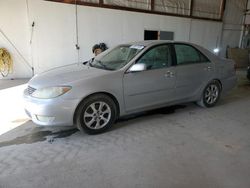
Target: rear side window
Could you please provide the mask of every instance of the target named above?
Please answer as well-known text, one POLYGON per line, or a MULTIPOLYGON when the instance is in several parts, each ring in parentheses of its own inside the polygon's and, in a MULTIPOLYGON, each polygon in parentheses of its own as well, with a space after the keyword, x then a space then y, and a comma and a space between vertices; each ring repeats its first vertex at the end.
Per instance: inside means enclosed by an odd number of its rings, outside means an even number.
POLYGON ((175 47, 176 57, 177 61, 177 65, 187 64, 200 63, 209 62, 209 61, 203 54, 193 47, 189 45, 181 44, 176 44, 174 45, 175 47))

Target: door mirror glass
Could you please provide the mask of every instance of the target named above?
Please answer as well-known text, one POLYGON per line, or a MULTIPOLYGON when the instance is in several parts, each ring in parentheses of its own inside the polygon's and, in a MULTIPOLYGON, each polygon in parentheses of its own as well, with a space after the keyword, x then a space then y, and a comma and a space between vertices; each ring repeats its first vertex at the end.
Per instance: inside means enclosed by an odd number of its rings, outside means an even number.
POLYGON ((143 71, 147 69, 146 65, 142 63, 138 63, 140 64, 135 64, 131 66, 128 72, 139 72, 143 71))

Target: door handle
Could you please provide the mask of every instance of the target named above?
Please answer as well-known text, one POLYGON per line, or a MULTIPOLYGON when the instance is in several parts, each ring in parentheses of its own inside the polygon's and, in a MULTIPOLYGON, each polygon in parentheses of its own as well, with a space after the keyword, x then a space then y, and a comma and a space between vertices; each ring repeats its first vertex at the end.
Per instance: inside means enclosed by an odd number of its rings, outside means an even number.
POLYGON ((212 68, 213 67, 209 66, 205 68, 204 69, 204 70, 209 71, 213 70, 212 69, 212 68))
POLYGON ((165 75, 165 77, 170 78, 174 77, 174 73, 170 71, 167 71, 165 75))

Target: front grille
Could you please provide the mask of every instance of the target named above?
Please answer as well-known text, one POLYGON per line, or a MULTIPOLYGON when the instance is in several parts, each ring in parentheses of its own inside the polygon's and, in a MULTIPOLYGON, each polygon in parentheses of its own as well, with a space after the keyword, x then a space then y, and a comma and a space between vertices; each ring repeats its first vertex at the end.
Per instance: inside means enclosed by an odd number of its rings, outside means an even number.
POLYGON ((30 95, 31 95, 37 90, 35 88, 28 86, 27 90, 27 94, 30 95))

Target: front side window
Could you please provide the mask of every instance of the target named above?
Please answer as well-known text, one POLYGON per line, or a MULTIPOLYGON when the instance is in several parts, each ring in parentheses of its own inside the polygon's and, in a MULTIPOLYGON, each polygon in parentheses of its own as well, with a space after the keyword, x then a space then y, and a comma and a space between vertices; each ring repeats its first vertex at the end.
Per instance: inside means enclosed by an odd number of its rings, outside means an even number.
POLYGON ((106 51, 96 57, 90 65, 94 67, 109 70, 117 70, 123 67, 124 66, 137 55, 140 51, 144 49, 144 46, 138 45, 122 45, 106 51))
POLYGON ((171 62, 171 54, 170 49, 168 45, 161 45, 153 48, 148 51, 141 57, 137 63, 137 64, 141 63, 146 65, 147 69, 147 70, 154 69, 164 68, 170 66, 171 62))
POLYGON ((175 44, 176 57, 177 61, 177 65, 188 64, 198 63, 207 62, 209 61, 206 57, 193 47, 189 45, 181 44, 175 44))

